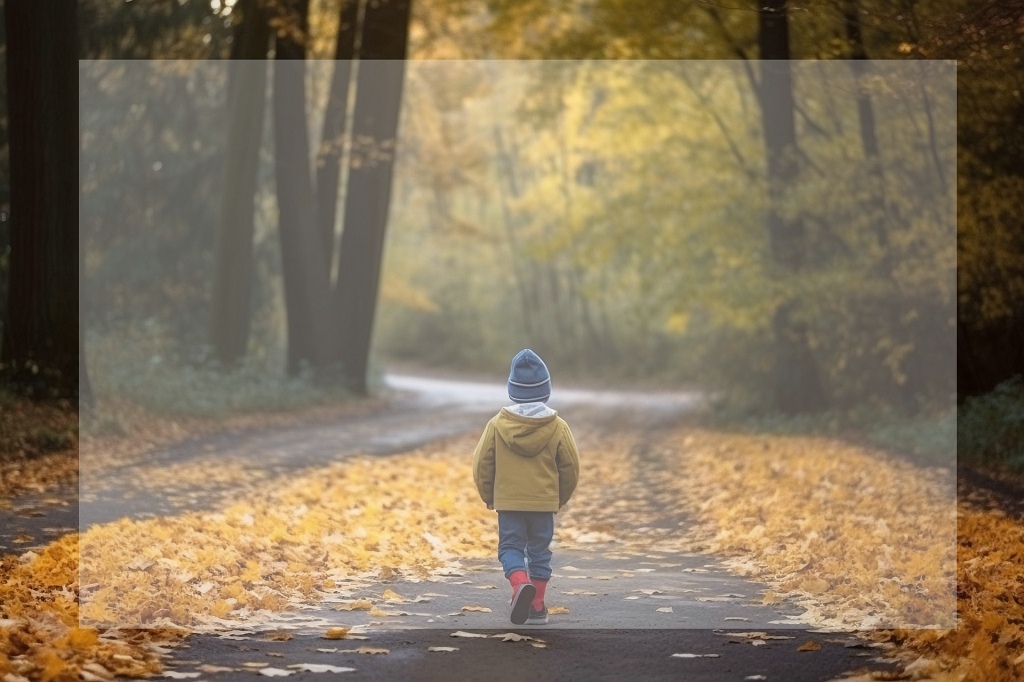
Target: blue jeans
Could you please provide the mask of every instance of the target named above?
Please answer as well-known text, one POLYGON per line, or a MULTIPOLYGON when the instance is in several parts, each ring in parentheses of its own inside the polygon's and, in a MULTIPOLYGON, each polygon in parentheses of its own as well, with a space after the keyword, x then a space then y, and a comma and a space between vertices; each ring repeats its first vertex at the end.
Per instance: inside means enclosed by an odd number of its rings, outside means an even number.
POLYGON ((498 511, 499 536, 498 556, 507 579, 513 572, 527 570, 526 564, 528 560, 530 579, 549 580, 552 571, 550 564, 552 553, 549 546, 553 536, 554 524, 554 512, 498 511))

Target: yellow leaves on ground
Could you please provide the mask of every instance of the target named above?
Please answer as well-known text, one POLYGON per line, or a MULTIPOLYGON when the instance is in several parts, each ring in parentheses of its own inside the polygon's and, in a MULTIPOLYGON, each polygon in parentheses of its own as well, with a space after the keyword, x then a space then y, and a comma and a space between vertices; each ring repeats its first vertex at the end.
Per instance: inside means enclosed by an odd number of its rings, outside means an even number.
POLYGON ((972 682, 1009 682, 1024 679, 1024 575, 1020 569, 1024 564, 1024 523, 989 511, 981 511, 961 505, 958 524, 958 628, 949 630, 904 630, 880 633, 879 638, 890 640, 941 661, 956 670, 963 679, 972 682))
POLYGON ((134 639, 115 639, 113 634, 101 637, 97 630, 78 628, 78 548, 76 535, 69 535, 51 544, 38 555, 28 553, 20 558, 11 554, 0 559, 0 679, 16 680, 26 678, 47 682, 53 680, 105 680, 117 676, 142 677, 160 672, 160 664, 155 654, 146 647, 146 639, 169 635, 169 633, 121 633, 134 639))
MULTIPOLYGON (((131 626, 179 625, 196 626, 215 619, 245 620, 263 612, 279 611, 297 603, 319 603, 323 590, 334 588, 340 579, 396 576, 425 578, 446 566, 453 556, 479 558, 492 556, 496 541, 494 515, 480 503, 472 484, 468 484, 466 455, 440 446, 389 458, 355 458, 315 471, 293 476, 277 488, 265 483, 250 489, 244 498, 217 512, 198 512, 144 521, 122 520, 92 528, 81 536, 83 583, 97 586, 82 595, 82 617, 87 624, 131 626)), ((384 600, 400 603, 402 596, 392 592, 384 600)))
POLYGON ((735 570, 768 582, 772 588, 763 601, 770 604, 787 597, 807 610, 806 618, 816 625, 869 628, 909 624, 937 627, 952 625, 955 606, 955 502, 952 472, 925 469, 853 446, 826 439, 691 432, 677 435, 663 446, 671 449, 664 459, 676 468, 667 472, 683 509, 699 522, 692 535, 697 544, 710 552, 735 557, 728 564, 735 570))

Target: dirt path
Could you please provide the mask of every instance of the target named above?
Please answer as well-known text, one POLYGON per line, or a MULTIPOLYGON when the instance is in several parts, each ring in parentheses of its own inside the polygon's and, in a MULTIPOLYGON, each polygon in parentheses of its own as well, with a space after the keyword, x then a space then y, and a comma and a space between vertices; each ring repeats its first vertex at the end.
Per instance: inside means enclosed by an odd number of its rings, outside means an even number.
MULTIPOLYGON (((711 556, 652 550, 647 556, 623 555, 614 543, 597 543, 591 550, 556 548, 548 604, 567 608, 546 627, 516 628, 507 621, 507 587, 496 561, 464 561, 462 570, 435 582, 392 580, 326 596, 320 604, 260 626, 192 636, 170 659, 173 670, 217 680, 255 679, 256 662, 278 669, 309 663, 355 668, 352 679, 624 679, 732 679, 827 680, 853 668, 888 669, 890 665, 873 660, 876 653, 846 636, 808 631, 797 609, 784 603, 766 607, 760 602, 765 585, 733 575, 711 556), (379 603, 386 588, 411 599, 428 594, 421 602, 398 603, 382 614, 337 609, 341 601, 368 597, 379 603), (451 638, 453 631, 498 634, 512 631, 544 639, 545 649, 494 638, 451 638), (364 634, 366 641, 321 640, 325 627, 344 625, 364 634), (390 649, 388 654, 371 655, 352 652, 362 646, 390 649), (288 631, 286 641, 268 641, 266 630, 288 631), (458 652, 427 652, 428 646, 455 646, 458 652), (797 651, 808 640, 822 648, 809 652, 797 651), (766 632, 768 639, 733 633, 766 632)), ((238 493, 238 484, 266 483, 337 462, 356 454, 383 456, 405 452, 432 441, 477 432, 484 420, 507 401, 500 386, 398 377, 391 382, 406 393, 391 408, 373 416, 299 428, 197 438, 155 452, 144 464, 96 471, 88 469, 89 453, 83 453, 81 505, 71 488, 43 497, 20 499, 0 514, 0 551, 21 552, 48 541, 80 523, 83 527, 124 517, 145 518, 215 507, 238 493)), ((629 432, 653 438, 696 404, 694 394, 601 394, 565 391, 551 402, 576 429, 599 439, 604 434, 629 432)))

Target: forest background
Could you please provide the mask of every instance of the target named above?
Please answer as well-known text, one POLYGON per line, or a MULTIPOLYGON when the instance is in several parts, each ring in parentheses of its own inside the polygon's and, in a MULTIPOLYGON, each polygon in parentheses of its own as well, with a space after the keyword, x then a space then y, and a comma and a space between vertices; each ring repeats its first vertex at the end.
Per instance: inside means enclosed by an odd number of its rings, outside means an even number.
MULTIPOLYGON (((408 69, 371 358, 497 375, 517 348, 532 345, 569 381, 700 386, 723 391, 731 408, 760 413, 820 410, 902 415, 949 425, 954 400, 990 393, 973 403, 983 450, 1006 454, 1004 435, 1019 427, 1024 331, 1024 235, 1016 209, 1024 203, 1021 115, 1021 2, 868 2, 768 3, 785 18, 787 58, 817 61, 795 66, 794 134, 801 172, 797 190, 773 204, 766 184, 766 148, 754 89, 766 48, 763 10, 702 2, 422 0, 405 16, 405 49, 412 60, 541 60, 522 66, 514 126, 472 125, 499 110, 515 91, 494 92, 495 75, 514 61, 453 62, 408 69), (796 373, 804 401, 778 402, 779 309, 805 349, 814 377, 796 373), (918 61, 921 75, 896 94, 871 87, 871 70, 888 68, 885 60, 918 61), (955 150, 942 111, 951 111, 950 94, 928 79, 929 60, 957 60, 955 150), (772 251, 764 216, 771 212, 802 234, 798 265, 772 251), (599 88, 587 79, 603 61, 567 64, 553 60, 653 60, 621 63, 599 88), (841 73, 864 87, 829 91, 829 79, 841 73), (661 60, 708 60, 680 70, 661 60), (617 135, 624 120, 642 135, 617 135)), ((215 336, 219 225, 223 224, 229 84, 195 93, 197 68, 178 64, 139 86, 156 106, 109 121, 82 120, 82 158, 114 149, 128 156, 99 175, 82 166, 82 215, 115 206, 118 220, 83 225, 81 330, 96 395, 122 395, 167 412, 254 409, 320 400, 364 383, 330 379, 333 359, 296 355, 288 323, 277 187, 266 143, 256 187, 246 342, 227 359, 215 336)), ((77 33, 77 58, 91 60, 224 60, 241 57, 248 15, 263 12, 270 35, 260 39, 266 59, 298 46, 307 59, 339 57, 349 6, 337 1, 254 3, 148 3, 87 0, 68 18, 77 33)), ((0 224, 0 301, 5 369, 15 384, 26 384, 9 340, 19 308, 9 282, 17 257, 7 214, 0 224)), ((74 322, 60 327, 65 350, 52 369, 36 351, 29 373, 77 385, 77 305, 74 322)), ((328 75, 308 76, 311 128, 319 125, 312 112, 327 99, 328 75)), ((0 159, 18 133, 6 117, 0 123, 0 159)), ((9 203, 11 171, 0 163, 0 205, 9 203)), ((50 274, 67 289, 71 285, 65 268, 50 274)), ((261 135, 273 136, 269 102, 261 135)), ((72 113, 54 108, 51 123, 72 113)), ((3 59, 12 51, 5 26, 3 59)))

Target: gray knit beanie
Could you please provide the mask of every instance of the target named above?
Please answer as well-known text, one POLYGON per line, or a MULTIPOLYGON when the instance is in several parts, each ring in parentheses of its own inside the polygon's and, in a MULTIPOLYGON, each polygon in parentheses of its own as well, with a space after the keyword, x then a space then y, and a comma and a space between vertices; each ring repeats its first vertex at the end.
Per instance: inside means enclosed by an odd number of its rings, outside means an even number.
POLYGON ((550 374, 546 366, 540 357, 530 349, 524 349, 517 354, 512 361, 508 384, 508 392, 510 399, 517 403, 538 402, 545 402, 549 399, 551 390, 550 374))

